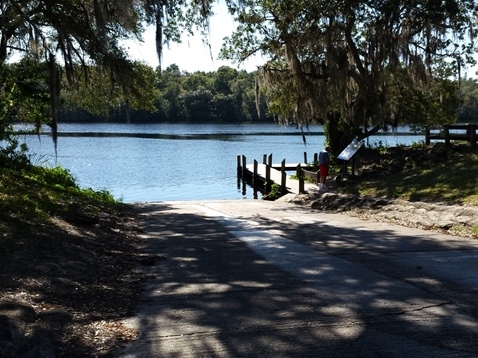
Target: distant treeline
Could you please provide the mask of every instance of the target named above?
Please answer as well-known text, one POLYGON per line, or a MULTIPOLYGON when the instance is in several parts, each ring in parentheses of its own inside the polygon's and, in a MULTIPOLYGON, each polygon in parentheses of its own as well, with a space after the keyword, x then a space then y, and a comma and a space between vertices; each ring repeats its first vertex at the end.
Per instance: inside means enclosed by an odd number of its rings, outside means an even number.
MULTIPOLYGON (((62 105, 59 118, 61 122, 123 122, 128 121, 132 123, 184 122, 189 123, 227 123, 256 122, 273 122, 273 116, 267 112, 267 106, 265 102, 256 105, 255 80, 256 73, 252 72, 241 71, 225 66, 220 68, 215 72, 204 72, 200 71, 192 73, 181 71, 177 65, 171 65, 163 71, 156 70, 158 96, 153 104, 157 112, 151 112, 143 110, 129 110, 130 116, 125 116, 126 108, 123 104, 111 109, 108 116, 93 114, 85 110, 67 105, 62 105)), ((460 82, 460 107, 458 113, 458 122, 478 123, 478 81, 474 79, 465 79, 460 82)))
MULTIPOLYGON (((258 122, 271 122, 274 118, 267 113, 266 103, 261 103, 256 107, 255 90, 255 74, 237 70, 229 67, 221 67, 215 72, 181 72, 177 65, 172 65, 163 71, 157 70, 157 87, 159 95, 154 103, 157 112, 131 110, 128 119, 130 123, 167 122, 208 123, 236 123, 253 121, 258 122)), ((84 110, 70 106, 62 105, 59 116, 60 122, 125 122, 126 118, 125 113, 126 109, 123 105, 111 109, 106 119, 104 115, 95 115, 84 110)))

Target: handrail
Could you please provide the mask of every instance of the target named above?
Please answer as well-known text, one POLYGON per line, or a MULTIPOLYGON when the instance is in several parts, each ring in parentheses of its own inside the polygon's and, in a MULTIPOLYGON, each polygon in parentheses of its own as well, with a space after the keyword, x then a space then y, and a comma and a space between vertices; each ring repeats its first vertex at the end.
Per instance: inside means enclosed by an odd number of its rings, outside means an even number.
POLYGON ((425 142, 428 146, 431 142, 431 140, 444 140, 446 145, 450 144, 451 140, 464 141, 469 141, 472 147, 476 147, 477 143, 478 133, 477 135, 478 124, 473 123, 471 124, 456 124, 444 125, 440 128, 433 128, 427 127, 425 130, 425 142), (450 132, 454 130, 462 130, 467 132, 462 133, 450 132), (436 131, 439 130, 440 132, 436 133, 432 133, 432 131, 436 131))

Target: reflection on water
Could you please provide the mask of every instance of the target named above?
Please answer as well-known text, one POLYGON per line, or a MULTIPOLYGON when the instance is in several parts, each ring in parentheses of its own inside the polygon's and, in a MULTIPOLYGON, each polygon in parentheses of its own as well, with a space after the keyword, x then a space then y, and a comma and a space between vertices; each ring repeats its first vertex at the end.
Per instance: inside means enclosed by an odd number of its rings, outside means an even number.
MULTIPOLYGON (((230 199, 253 198, 254 194, 250 188, 237 182, 237 155, 245 155, 250 164, 254 159, 261 162, 264 155, 273 155, 273 163, 279 163, 284 159, 289 163, 298 163, 303 161, 304 153, 310 158, 324 147, 322 130, 320 126, 310 128, 306 136, 306 145, 302 139, 301 131, 294 127, 284 127, 276 124, 244 125, 188 125, 184 124, 132 125, 104 124, 64 124, 59 126, 58 157, 55 157, 55 151, 49 133, 39 137, 34 135, 26 135, 22 138, 32 150, 34 162, 46 165, 60 165, 71 171, 81 187, 90 187, 96 190, 107 189, 117 198, 122 198, 124 202, 179 200, 230 199)), ((381 141, 383 145, 408 144, 424 140, 423 136, 409 135, 375 136, 368 141, 381 141)))

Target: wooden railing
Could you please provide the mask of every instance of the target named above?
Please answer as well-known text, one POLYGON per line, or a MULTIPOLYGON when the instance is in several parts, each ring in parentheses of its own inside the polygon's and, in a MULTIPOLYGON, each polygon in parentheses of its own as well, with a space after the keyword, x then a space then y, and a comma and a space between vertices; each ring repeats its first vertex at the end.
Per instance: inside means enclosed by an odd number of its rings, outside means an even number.
POLYGON ((454 124, 452 125, 444 125, 440 128, 426 128, 425 133, 425 143, 430 144, 431 140, 444 140, 448 146, 452 140, 459 141, 468 141, 472 147, 477 147, 477 140, 478 136, 477 132, 478 126, 477 124, 454 124))

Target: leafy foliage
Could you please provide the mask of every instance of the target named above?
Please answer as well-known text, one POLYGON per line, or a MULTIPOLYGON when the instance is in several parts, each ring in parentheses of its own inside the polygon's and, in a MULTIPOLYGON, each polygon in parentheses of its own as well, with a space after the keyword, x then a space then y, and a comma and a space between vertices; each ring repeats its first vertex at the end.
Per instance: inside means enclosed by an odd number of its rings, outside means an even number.
POLYGON ((5 141, 7 144, 3 151, 11 152, 12 155, 18 146, 15 133, 11 124, 11 117, 26 122, 33 123, 37 129, 50 118, 50 99, 47 85, 45 79, 45 65, 40 64, 27 58, 12 65, 0 64, 0 82, 2 85, 0 92, 0 140, 5 141))
MULTIPOLYGON (((206 18, 211 14, 211 2, 206 0, 188 2, 178 1, 147 0, 143 1, 127 0, 108 2, 96 0, 84 0, 59 2, 48 0, 3 1, 0 16, 1 27, 0 56, 0 65, 4 66, 13 55, 36 63, 43 68, 44 81, 32 81, 44 85, 48 98, 49 109, 48 116, 44 116, 43 105, 33 110, 29 100, 31 96, 23 100, 23 106, 30 109, 30 114, 36 117, 32 120, 50 125, 56 142, 58 114, 62 86, 66 81, 70 86, 70 92, 77 89, 81 90, 75 101, 81 106, 97 112, 105 109, 105 101, 108 107, 115 106, 115 100, 121 98, 125 103, 126 112, 131 108, 153 109, 152 103, 155 99, 156 92, 151 86, 152 74, 146 67, 130 60, 122 41, 132 38, 140 39, 144 24, 156 23, 157 27, 157 51, 161 53, 163 41, 179 41, 180 28, 191 30, 200 26, 205 29, 206 18), (108 84, 111 91, 108 96, 106 88, 108 84), (93 91, 90 86, 92 82, 96 85, 93 91), (92 98, 100 99, 98 105, 92 98), (83 85, 77 86, 78 81, 83 81, 83 85), (86 92, 92 96, 85 96, 86 92)), ((8 72, 2 71, 4 82, 14 83, 15 79, 7 78, 8 72)), ((6 120, 13 114, 4 112, 1 125, 5 128, 6 120)), ((8 92, 5 96, 7 103, 10 94, 8 92)), ((22 78, 29 79, 26 72, 22 78)))
POLYGON ((338 152, 355 136, 362 138, 370 134, 368 129, 396 125, 399 120, 413 120, 428 124, 432 118, 437 122, 455 117, 450 101, 441 101, 443 97, 452 98, 455 91, 444 80, 442 68, 447 67, 458 74, 462 64, 472 61, 473 41, 467 34, 475 32, 477 25, 474 19, 475 6, 474 1, 352 1, 348 0, 326 1, 303 0, 291 2, 263 0, 245 0, 229 7, 239 23, 237 30, 227 41, 222 53, 222 57, 241 61, 258 52, 270 60, 259 71, 259 85, 270 104, 270 108, 283 122, 294 121, 302 126, 314 121, 328 125, 327 133, 334 152, 338 152), (406 100, 415 102, 413 114, 402 102, 406 100), (431 101, 430 108, 418 104, 424 100, 431 101), (429 118, 425 114, 429 108, 433 113, 429 118), (446 94, 437 96, 437 91, 446 94))
MULTIPOLYGON (((254 88, 255 74, 237 70, 226 66, 221 67, 215 72, 206 73, 201 71, 193 73, 180 72, 178 66, 174 65, 159 74, 159 84, 160 98, 157 104, 158 109, 162 116, 155 117, 155 121, 185 121, 198 123, 203 122, 235 122, 256 121, 260 120, 255 107, 254 97, 255 99, 254 88)), ((271 121, 272 117, 266 116, 263 110, 262 120, 271 121)))
POLYGON ((460 108, 459 117, 461 121, 470 123, 478 121, 478 81, 475 79, 467 79, 461 81, 460 96, 460 108))
POLYGON ((139 62, 134 62, 133 65, 135 75, 128 80, 131 85, 127 90, 120 85, 110 73, 99 67, 89 67, 87 72, 79 83, 74 87, 69 87, 62 92, 62 98, 67 106, 73 110, 80 109, 92 114, 108 118, 115 109, 122 108, 129 116, 129 110, 146 110, 152 112, 156 112, 155 101, 159 96, 159 92, 156 85, 156 74, 152 68, 139 62))
MULTIPOLYGON (((92 203, 109 206, 113 208, 120 203, 112 195, 105 191, 97 192, 90 189, 80 189, 69 171, 61 167, 49 168, 31 165, 25 160, 6 159, 4 155, 0 153, 0 185, 2 189, 0 196, 0 226, 3 232, 12 232, 26 226, 35 226, 48 224, 51 217, 60 212, 64 213, 74 207, 83 206, 83 211, 92 203)), ((8 234, 0 239, 0 249, 9 240, 8 234)))
MULTIPOLYGON (((259 117, 256 111, 254 100, 254 82, 255 74, 237 70, 226 66, 220 68, 215 72, 208 73, 200 71, 192 73, 181 72, 177 65, 171 65, 166 70, 153 72, 145 71, 149 79, 146 83, 152 83, 151 75, 157 84, 153 90, 144 86, 143 92, 150 94, 154 92, 155 99, 150 110, 138 109, 132 109, 129 119, 130 123, 149 122, 173 122, 210 123, 258 121, 259 117)), ((96 86, 92 83, 75 92, 66 92, 64 97, 65 102, 59 116, 62 121, 82 121, 86 119, 102 121, 105 116, 109 121, 125 122, 124 112, 125 100, 119 91, 113 102, 111 91, 108 84, 96 86), (95 113, 103 117, 86 116, 84 110, 95 113)), ((271 117, 263 114, 261 121, 272 121, 271 117)), ((98 77, 98 83, 102 81, 103 77, 98 77)), ((105 77, 104 82, 109 79, 105 77)))
POLYGON ((276 200, 282 196, 281 192, 281 188, 279 184, 275 183, 274 182, 271 186, 271 189, 269 194, 267 194, 267 199, 272 201, 276 200))

